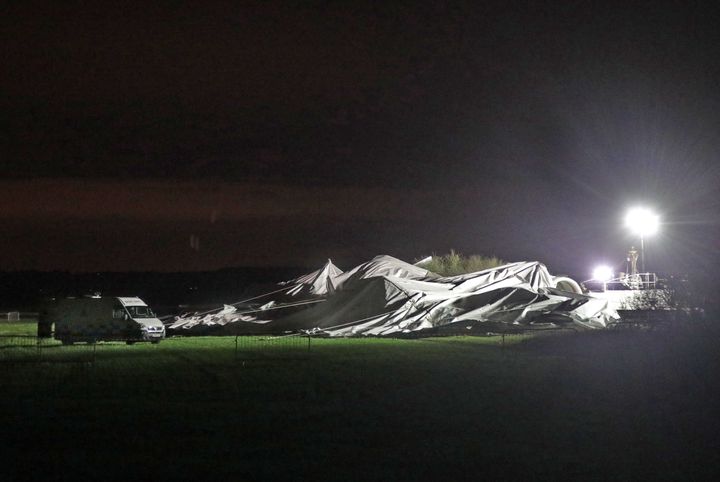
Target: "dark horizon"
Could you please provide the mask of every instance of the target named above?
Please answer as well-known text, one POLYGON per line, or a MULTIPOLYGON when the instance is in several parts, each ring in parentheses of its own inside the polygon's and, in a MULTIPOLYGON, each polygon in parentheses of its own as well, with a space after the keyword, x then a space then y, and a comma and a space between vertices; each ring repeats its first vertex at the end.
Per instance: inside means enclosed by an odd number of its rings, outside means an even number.
POLYGON ((628 247, 640 243, 622 227, 623 211, 638 203, 657 209, 663 221, 659 235, 647 240, 647 268, 652 271, 686 273, 717 281, 713 268, 720 262, 719 129, 720 38, 711 6, 645 3, 615 9, 590 3, 517 5, 464 2, 452 4, 307 2, 160 4, 135 10, 101 2, 93 5, 39 1, 5 8, 0 49, 8 69, 0 73, 0 158, 1 223, 0 270, 141 271, 201 271, 233 266, 319 266, 329 257, 345 269, 381 253, 412 261, 419 256, 456 250, 466 254, 496 255, 508 261, 540 260, 552 271, 587 278, 596 263, 622 265, 628 247))

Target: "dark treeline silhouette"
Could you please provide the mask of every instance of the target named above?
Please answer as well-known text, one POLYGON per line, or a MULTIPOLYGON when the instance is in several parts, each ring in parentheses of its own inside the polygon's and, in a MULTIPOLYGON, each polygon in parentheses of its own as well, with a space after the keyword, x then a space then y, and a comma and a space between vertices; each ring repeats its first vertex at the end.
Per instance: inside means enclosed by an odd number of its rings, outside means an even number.
POLYGON ((52 298, 85 296, 99 293, 103 296, 139 296, 162 316, 182 311, 184 305, 203 306, 236 302, 249 293, 255 293, 266 285, 270 287, 274 283, 300 275, 308 269, 291 267, 255 268, 238 267, 206 272, 180 272, 170 273, 148 272, 124 272, 75 273, 60 271, 45 272, 30 271, 0 272, 0 311, 36 311, 44 301, 52 298))

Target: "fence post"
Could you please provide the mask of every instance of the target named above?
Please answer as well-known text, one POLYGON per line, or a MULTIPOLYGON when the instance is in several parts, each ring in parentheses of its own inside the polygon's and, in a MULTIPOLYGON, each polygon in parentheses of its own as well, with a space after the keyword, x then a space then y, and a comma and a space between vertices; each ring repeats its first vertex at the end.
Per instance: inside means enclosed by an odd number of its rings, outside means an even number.
POLYGON ((309 333, 307 336, 308 338, 307 351, 310 352, 311 348, 311 337, 309 333))

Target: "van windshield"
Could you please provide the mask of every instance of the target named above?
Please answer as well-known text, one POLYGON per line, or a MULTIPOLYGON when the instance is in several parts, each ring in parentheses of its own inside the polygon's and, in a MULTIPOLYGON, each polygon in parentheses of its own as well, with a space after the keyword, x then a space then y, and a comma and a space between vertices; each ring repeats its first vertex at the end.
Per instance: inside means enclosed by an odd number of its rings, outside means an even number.
POLYGON ((156 316, 153 312, 149 307, 145 306, 126 306, 127 311, 128 311, 132 318, 153 318, 156 316))

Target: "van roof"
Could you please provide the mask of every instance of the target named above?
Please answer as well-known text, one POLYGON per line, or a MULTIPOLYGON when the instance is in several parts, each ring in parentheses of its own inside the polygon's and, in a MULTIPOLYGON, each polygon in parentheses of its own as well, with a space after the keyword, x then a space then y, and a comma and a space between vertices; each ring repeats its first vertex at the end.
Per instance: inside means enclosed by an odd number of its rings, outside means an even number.
POLYGON ((125 306, 147 306, 145 302, 139 298, 137 297, 118 297, 117 299, 125 306))

